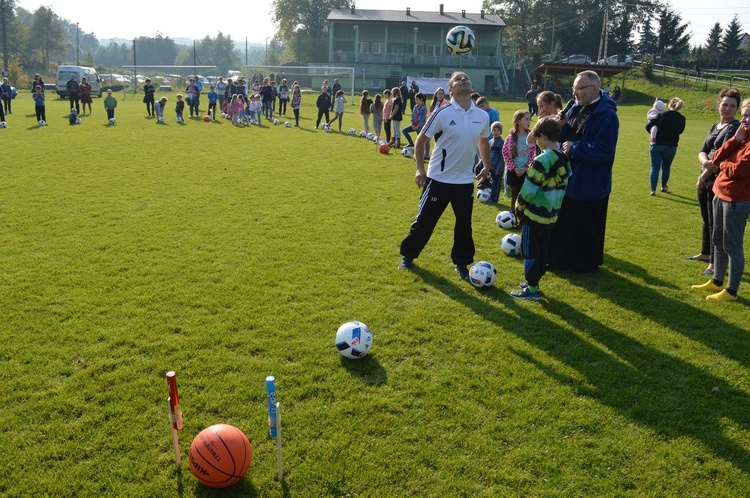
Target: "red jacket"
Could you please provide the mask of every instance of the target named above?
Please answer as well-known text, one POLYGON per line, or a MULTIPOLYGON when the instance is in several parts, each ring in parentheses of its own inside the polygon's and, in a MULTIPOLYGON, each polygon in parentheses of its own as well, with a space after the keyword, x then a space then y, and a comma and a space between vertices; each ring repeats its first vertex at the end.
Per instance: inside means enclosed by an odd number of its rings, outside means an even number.
POLYGON ((750 201, 750 138, 746 138, 742 143, 733 138, 725 142, 716 152, 713 157, 712 162, 718 165, 720 171, 713 187, 713 193, 725 202, 741 202, 750 201))

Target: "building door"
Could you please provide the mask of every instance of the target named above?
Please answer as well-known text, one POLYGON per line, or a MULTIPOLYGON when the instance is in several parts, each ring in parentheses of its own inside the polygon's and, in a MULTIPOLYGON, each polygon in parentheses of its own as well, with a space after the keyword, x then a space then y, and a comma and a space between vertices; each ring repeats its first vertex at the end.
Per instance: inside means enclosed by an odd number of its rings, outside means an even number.
POLYGON ((493 94, 495 77, 493 75, 489 74, 484 76, 484 90, 483 94, 487 96, 491 95, 493 94))

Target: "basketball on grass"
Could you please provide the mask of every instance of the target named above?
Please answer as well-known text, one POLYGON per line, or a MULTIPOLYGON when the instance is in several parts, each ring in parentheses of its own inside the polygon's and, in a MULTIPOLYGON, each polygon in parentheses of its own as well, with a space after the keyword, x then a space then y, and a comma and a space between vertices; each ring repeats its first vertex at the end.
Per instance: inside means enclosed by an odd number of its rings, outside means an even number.
POLYGON ((244 477, 250 465, 252 457, 252 448, 248 439, 242 431, 234 426, 223 424, 218 424, 206 428, 197 435, 190 446, 189 457, 190 469, 200 483, 213 488, 223 488, 233 485, 244 477))
POLYGON ((385 144, 381 144, 379 147, 379 151, 384 154, 389 154, 390 152, 390 147, 387 143, 385 144))

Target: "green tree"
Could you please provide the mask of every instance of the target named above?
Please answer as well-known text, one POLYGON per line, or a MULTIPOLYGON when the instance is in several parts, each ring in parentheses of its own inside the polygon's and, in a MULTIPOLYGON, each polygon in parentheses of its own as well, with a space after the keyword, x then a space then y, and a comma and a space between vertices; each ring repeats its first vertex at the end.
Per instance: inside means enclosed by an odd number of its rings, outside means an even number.
POLYGON ((220 31, 215 39, 207 36, 197 44, 196 50, 203 65, 217 65, 217 70, 219 75, 226 73, 227 70, 237 68, 240 63, 240 55, 234 44, 230 36, 224 36, 220 31))
POLYGON ((547 21, 547 18, 540 18, 534 15, 535 3, 533 0, 507 0, 496 2, 485 0, 484 7, 488 10, 495 13, 501 17, 506 24, 506 36, 505 41, 508 53, 511 53, 515 47, 517 53, 512 55, 528 56, 532 54, 531 50, 532 46, 533 31, 538 31, 542 26, 539 21, 547 21))
POLYGON ((721 45, 722 53, 728 63, 729 62, 733 67, 735 61, 740 54, 740 46, 742 34, 742 28, 737 14, 735 14, 732 20, 725 30, 721 40, 721 45))
POLYGON ((300 46, 303 52, 300 60, 313 61, 327 61, 327 17, 332 9, 348 6, 348 2, 341 0, 273 0, 273 21, 278 24, 278 31, 281 37, 288 45, 297 47, 297 30, 301 31, 306 43, 300 46))
POLYGON ((673 10, 671 6, 667 4, 660 9, 658 13, 658 25, 659 29, 657 37, 657 53, 671 56, 683 54, 689 49, 690 34, 687 30, 689 26, 682 22, 681 16, 673 10))
MULTIPOLYGON (((179 50, 175 42, 171 38, 162 36, 160 32, 154 37, 139 37, 135 39, 136 57, 136 63, 139 65, 174 65, 178 54, 179 50)), ((192 58, 189 63, 192 64, 192 58)))
POLYGON ((721 42, 722 32, 721 24, 717 21, 709 33, 705 45, 705 51, 706 61, 709 63, 718 63, 722 48, 721 42))
POLYGON ((640 40, 638 44, 638 50, 644 54, 655 54, 658 48, 657 36, 654 32, 650 16, 645 16, 639 28, 640 34, 640 40))
POLYGON ((52 60, 62 57, 66 51, 63 26, 58 16, 48 7, 41 6, 34 12, 32 29, 34 34, 30 41, 38 60, 39 65, 44 71, 49 70, 52 60))

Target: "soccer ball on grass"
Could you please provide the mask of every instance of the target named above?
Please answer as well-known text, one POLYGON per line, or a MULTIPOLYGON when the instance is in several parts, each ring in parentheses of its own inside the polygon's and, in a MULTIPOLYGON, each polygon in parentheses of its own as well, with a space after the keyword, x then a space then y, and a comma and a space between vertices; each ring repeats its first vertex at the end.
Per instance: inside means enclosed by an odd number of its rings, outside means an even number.
POLYGON ((356 321, 350 321, 340 326, 336 334, 335 343, 336 348, 343 357, 351 359, 360 359, 367 355, 372 345, 373 340, 373 336, 369 328, 363 323, 356 321))
POLYGON ((477 192, 476 197, 479 201, 485 203, 489 202, 491 194, 491 190, 489 189, 479 189, 477 192))
POLYGON ((472 266, 469 271, 469 279, 472 284, 477 287, 489 287, 493 285, 497 277, 497 271, 493 265, 486 261, 480 261, 472 266))
POLYGON ((512 212, 508 211, 501 211, 496 218, 496 222, 499 228, 508 230, 513 228, 517 226, 517 221, 515 216, 512 212))
POLYGON ((501 241, 501 249, 506 255, 511 256, 515 256, 520 255, 521 251, 521 245, 522 239, 520 235, 513 233, 511 233, 504 236, 501 241))

